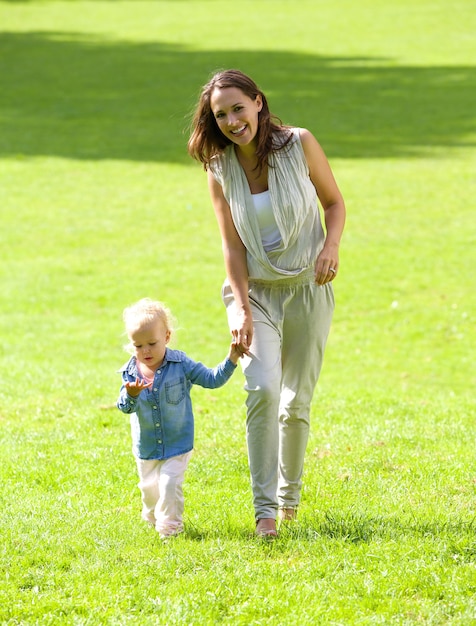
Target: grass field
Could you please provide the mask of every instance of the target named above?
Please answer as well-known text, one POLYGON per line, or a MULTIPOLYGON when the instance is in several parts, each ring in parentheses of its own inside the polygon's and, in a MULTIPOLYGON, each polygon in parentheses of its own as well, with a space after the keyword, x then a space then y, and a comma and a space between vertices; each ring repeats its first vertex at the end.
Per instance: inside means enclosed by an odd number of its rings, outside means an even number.
POLYGON ((0 623, 7 625, 261 625, 476 624, 475 310, 476 82, 476 13, 470 0, 363 1, 213 0, 0 1, 0 368, 1 505, 0 512, 0 623), (114 406, 121 381, 116 371, 125 360, 122 308, 145 295, 165 300, 180 323, 173 344, 212 367, 225 355, 230 340, 219 292, 224 275, 220 241, 202 170, 186 154, 188 119, 199 89, 215 68, 237 67, 253 76, 268 95, 271 109, 286 122, 311 129, 324 146, 346 200, 348 220, 341 253, 341 269, 335 285, 337 309, 314 405, 300 520, 271 544, 255 540, 245 445, 243 376, 239 371, 225 388, 213 391, 195 389, 196 449, 186 478, 186 533, 165 545, 140 520, 140 504, 127 420, 114 406))

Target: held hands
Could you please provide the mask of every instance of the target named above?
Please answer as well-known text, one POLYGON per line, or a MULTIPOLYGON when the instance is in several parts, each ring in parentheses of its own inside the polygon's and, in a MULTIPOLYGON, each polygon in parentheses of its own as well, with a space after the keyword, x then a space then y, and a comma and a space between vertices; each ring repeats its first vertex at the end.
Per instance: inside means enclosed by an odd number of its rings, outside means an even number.
POLYGON ((242 351, 237 343, 233 341, 230 346, 228 357, 231 362, 236 365, 240 357, 241 358, 242 358, 244 353, 242 351))
POLYGON ((230 361, 236 365, 239 359, 244 357, 246 355, 250 355, 249 350, 245 350, 238 342, 232 341, 229 352, 228 357, 230 361))
POLYGON ((319 285, 323 285, 334 280, 337 274, 339 265, 338 246, 325 245, 318 257, 315 266, 315 283, 319 285))
POLYGON ((140 395, 141 391, 152 386, 152 382, 147 383, 146 381, 138 378, 136 378, 135 382, 126 382, 124 385, 127 391, 128 395, 134 398, 138 397, 140 395))

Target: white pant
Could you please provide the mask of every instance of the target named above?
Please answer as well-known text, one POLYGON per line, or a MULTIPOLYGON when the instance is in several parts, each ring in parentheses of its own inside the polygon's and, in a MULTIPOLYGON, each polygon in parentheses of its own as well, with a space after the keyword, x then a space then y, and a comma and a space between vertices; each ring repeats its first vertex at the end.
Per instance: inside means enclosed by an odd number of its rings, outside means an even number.
MULTIPOLYGON (((304 457, 310 428, 310 406, 320 371, 334 308, 334 298, 331 284, 318 286, 306 279, 293 278, 273 282, 251 281, 249 294, 253 317, 254 333, 250 356, 240 360, 246 379, 245 388, 247 392, 247 443, 254 505, 256 518, 275 518, 278 508, 296 508, 300 501, 304 457)), ((234 301, 230 286, 225 282, 222 293, 227 310, 230 328, 236 327, 234 301)))
POLYGON ((182 488, 184 474, 193 451, 190 452, 164 460, 144 460, 136 458, 137 469, 139 476, 139 482, 138 486, 141 492, 142 502, 142 518, 152 524, 162 536, 168 536, 180 533, 183 529, 184 498, 182 488))

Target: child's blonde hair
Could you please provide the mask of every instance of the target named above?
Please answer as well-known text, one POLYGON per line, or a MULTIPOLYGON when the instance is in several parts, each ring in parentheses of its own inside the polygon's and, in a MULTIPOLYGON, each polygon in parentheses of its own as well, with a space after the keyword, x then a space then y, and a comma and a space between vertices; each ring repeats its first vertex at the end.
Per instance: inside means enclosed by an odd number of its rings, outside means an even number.
POLYGON ((155 320, 161 320, 168 331, 173 332, 174 320, 170 310, 162 303, 148 298, 144 298, 124 309, 123 316, 126 332, 128 334, 155 320))

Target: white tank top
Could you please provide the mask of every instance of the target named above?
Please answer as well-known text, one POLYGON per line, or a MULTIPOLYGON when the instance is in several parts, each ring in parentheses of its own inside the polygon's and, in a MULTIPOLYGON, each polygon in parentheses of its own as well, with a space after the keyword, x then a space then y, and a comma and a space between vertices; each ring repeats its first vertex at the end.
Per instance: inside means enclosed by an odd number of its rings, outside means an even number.
POLYGON ((252 194, 253 201, 259 226, 262 241, 265 251, 269 251, 279 247, 281 240, 281 235, 276 222, 272 208, 270 194, 269 190, 256 194, 252 194))

